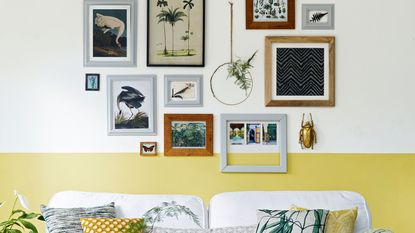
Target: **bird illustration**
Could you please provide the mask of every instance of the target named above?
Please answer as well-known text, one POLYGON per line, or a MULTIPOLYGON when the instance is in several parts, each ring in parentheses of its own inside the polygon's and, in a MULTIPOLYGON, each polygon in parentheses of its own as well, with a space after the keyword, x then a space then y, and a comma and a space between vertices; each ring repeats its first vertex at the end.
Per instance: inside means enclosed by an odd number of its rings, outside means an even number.
POLYGON ((185 87, 177 92, 175 93, 173 88, 172 90, 172 98, 178 98, 183 99, 182 93, 183 94, 188 90, 193 87, 194 87, 194 84, 190 83, 186 83, 185 87))
POLYGON ((138 110, 141 107, 145 97, 141 92, 134 88, 129 86, 123 86, 122 89, 123 91, 118 95, 117 100, 117 106, 119 111, 119 115, 123 114, 122 113, 120 106, 121 103, 124 103, 129 109, 131 113, 130 119, 132 118, 134 114, 132 110, 133 108, 138 110))

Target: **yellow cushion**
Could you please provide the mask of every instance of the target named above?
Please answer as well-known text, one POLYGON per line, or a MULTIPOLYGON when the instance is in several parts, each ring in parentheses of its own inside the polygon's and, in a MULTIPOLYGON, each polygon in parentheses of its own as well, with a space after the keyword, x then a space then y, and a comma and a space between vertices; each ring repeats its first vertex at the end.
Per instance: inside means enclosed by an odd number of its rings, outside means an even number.
POLYGON ((143 219, 137 218, 132 219, 122 218, 81 218, 81 223, 84 233, 108 233, 127 232, 130 227, 130 225, 135 223, 139 223, 143 221, 143 219))
MULTIPOLYGON (((324 232, 327 233, 353 233, 354 229, 355 220, 356 220, 358 212, 358 208, 352 208, 354 209, 342 210, 334 211, 330 211, 327 218, 326 225, 324 232)), ((295 206, 291 206, 291 210, 302 211, 307 209, 295 206)))

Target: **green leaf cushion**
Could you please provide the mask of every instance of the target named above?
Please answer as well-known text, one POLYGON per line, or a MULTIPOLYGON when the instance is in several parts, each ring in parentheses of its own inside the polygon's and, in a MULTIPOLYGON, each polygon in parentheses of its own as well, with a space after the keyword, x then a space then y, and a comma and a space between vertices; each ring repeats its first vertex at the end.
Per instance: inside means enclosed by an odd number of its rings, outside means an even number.
POLYGON ((290 210, 271 210, 263 209, 257 211, 258 223, 256 230, 256 233, 323 233, 325 227, 326 221, 329 211, 320 209, 314 210, 304 210, 300 211, 290 210))

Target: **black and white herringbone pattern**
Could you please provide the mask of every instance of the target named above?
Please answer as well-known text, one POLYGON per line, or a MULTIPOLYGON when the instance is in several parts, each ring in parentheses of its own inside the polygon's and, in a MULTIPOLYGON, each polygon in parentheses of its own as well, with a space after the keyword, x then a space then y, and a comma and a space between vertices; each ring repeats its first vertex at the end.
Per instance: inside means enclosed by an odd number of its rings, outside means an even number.
POLYGON ((324 96, 324 48, 277 48, 277 83, 276 96, 324 96))

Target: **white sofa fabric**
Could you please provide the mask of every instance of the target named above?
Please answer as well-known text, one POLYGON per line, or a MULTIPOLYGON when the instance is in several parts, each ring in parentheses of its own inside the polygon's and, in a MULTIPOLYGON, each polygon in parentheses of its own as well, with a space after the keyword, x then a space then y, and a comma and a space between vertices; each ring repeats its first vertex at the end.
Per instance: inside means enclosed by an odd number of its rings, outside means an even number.
MULTIPOLYGON (((55 194, 48 203, 48 207, 58 208, 92 207, 107 204, 111 202, 115 203, 117 217, 126 218, 142 217, 143 214, 155 206, 160 206, 162 202, 169 202, 174 201, 189 208, 199 217, 202 228, 218 228, 240 226, 247 226, 257 224, 256 209, 288 209, 293 205, 299 206, 310 209, 321 209, 336 210, 347 209, 358 207, 358 216, 356 221, 354 233, 363 233, 371 228, 371 216, 365 200, 360 194, 354 192, 344 191, 257 191, 220 193, 211 198, 209 208, 209 214, 201 198, 196 196, 186 195, 152 195, 130 194, 101 193, 66 191, 55 194)), ((162 223, 155 225, 158 227, 192 229, 201 228, 187 217, 183 217, 178 221, 174 218, 167 218, 162 223)))
POLYGON ((263 191, 261 192, 255 191, 249 192, 234 192, 217 194, 211 199, 209 207, 209 226, 213 228, 256 224, 257 220, 256 209, 268 209, 281 210, 288 209, 293 205, 311 209, 322 209, 335 210, 350 209, 358 206, 358 216, 355 225, 354 233, 362 233, 371 228, 371 217, 365 199, 358 193, 346 191, 263 191))

